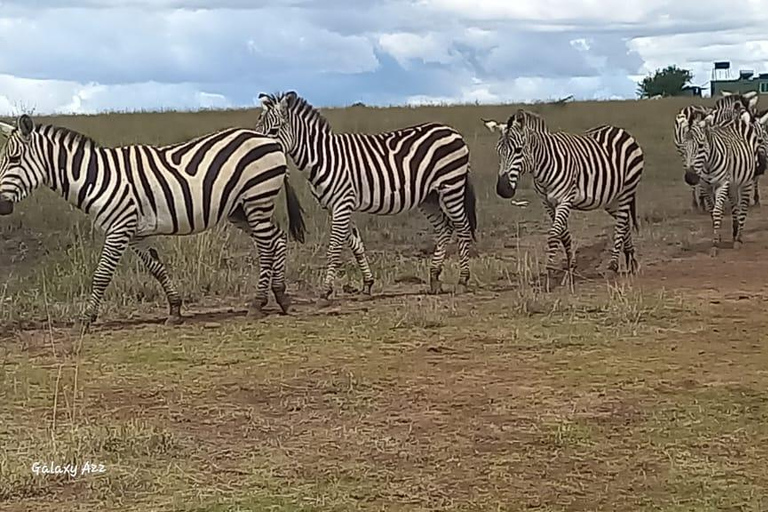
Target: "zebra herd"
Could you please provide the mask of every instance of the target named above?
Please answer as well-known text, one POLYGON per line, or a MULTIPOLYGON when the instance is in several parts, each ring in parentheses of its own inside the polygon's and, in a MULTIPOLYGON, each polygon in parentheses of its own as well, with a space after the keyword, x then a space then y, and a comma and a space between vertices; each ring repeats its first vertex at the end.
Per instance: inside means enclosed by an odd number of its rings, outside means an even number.
POLYGON ((758 94, 752 91, 742 94, 726 94, 717 100, 713 108, 694 105, 683 108, 675 118, 674 141, 685 168, 685 180, 692 188, 692 199, 694 207, 711 214, 713 226, 713 243, 711 251, 714 256, 721 240, 720 227, 726 202, 730 203, 732 215, 732 232, 735 249, 743 243, 742 236, 750 200, 759 206, 758 178, 765 172, 768 152, 768 137, 765 126, 768 121, 768 110, 760 112, 756 110, 758 94))
MULTIPOLYGON (((302 207, 288 179, 287 156, 307 178, 313 195, 332 220, 325 278, 319 300, 324 304, 330 300, 343 246, 350 247, 362 275, 362 293, 370 295, 374 280, 360 232, 352 220, 353 211, 388 216, 419 209, 432 225, 436 244, 430 265, 430 293, 439 293, 446 248, 454 233, 458 239, 460 264, 459 289, 465 289, 470 279, 469 253, 478 227, 475 192, 470 174, 470 151, 458 130, 434 121, 377 134, 337 133, 319 111, 294 92, 260 95, 262 110, 253 128, 227 128, 181 143, 163 146, 139 145, 108 148, 73 130, 51 125, 36 125, 28 115, 19 116, 15 125, 0 122, 0 133, 8 140, 0 154, 0 215, 5 215, 38 187, 44 184, 91 217, 96 227, 105 232, 105 242, 93 277, 91 296, 80 320, 85 327, 96 320, 105 291, 125 250, 131 248, 162 287, 169 303, 169 323, 181 322, 181 299, 152 241, 159 235, 188 235, 204 232, 226 220, 252 237, 259 255, 259 280, 249 314, 261 317, 271 289, 281 310, 287 314, 291 303, 285 283, 287 236, 272 220, 277 194, 284 187, 291 239, 303 244, 306 231, 302 207)), ((551 222, 547 240, 547 276, 556 270, 557 247, 564 249, 566 277, 572 277, 575 257, 568 225, 571 210, 604 210, 615 219, 614 240, 608 270, 618 271, 621 253, 629 273, 639 269, 631 234, 636 227, 636 193, 644 167, 644 152, 628 130, 604 124, 578 134, 550 130, 541 116, 521 108, 504 122, 481 119, 488 129, 499 134, 496 149, 499 162, 496 192, 501 198, 512 199, 522 174, 529 172, 551 222)), ((711 111, 696 107, 685 110, 676 118, 675 142, 686 165, 686 180, 695 187, 694 198, 712 202, 713 220, 728 197, 735 204, 742 204, 757 174, 755 157, 765 166, 764 118, 754 112, 755 101, 747 95, 727 97, 711 111)), ((738 215, 742 227, 746 209, 738 215)))

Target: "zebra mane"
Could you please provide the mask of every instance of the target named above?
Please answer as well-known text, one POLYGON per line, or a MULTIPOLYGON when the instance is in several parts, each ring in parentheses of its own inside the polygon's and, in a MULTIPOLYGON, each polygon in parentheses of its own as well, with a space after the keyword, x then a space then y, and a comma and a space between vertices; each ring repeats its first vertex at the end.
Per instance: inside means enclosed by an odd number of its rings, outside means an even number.
POLYGON ((331 131, 331 126, 328 120, 321 114, 319 110, 314 107, 308 102, 293 91, 290 91, 268 96, 268 104, 274 105, 278 104, 285 99, 288 111, 292 112, 309 123, 313 123, 323 131, 331 131))
POLYGON ((522 109, 518 109, 516 113, 508 118, 507 127, 511 127, 513 122, 516 121, 525 129, 526 129, 538 132, 548 133, 549 131, 547 124, 543 117, 534 112, 522 109))
POLYGON ((100 144, 92 138, 75 130, 61 126, 55 125, 39 125, 34 129, 39 133, 50 136, 51 138, 58 139, 63 143, 77 144, 82 142, 91 147, 100 147, 100 144))

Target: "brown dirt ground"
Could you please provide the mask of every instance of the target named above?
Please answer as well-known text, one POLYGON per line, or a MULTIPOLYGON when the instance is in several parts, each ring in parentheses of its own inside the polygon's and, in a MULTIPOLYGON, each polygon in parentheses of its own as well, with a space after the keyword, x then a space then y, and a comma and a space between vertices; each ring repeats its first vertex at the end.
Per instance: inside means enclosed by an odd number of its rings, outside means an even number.
MULTIPOLYGON (((643 510, 658 494, 669 491, 672 477, 662 461, 677 455, 650 448, 648 438, 659 434, 647 426, 653 410, 680 407, 668 390, 737 389, 755 365, 768 324, 765 312, 768 241, 768 221, 752 214, 745 246, 739 251, 725 248, 713 259, 706 240, 684 250, 665 246, 642 254, 642 271, 633 281, 635 287, 648 291, 664 289, 679 293, 685 302, 709 305, 708 328, 663 332, 656 339, 669 345, 623 340, 623 359, 612 361, 617 370, 613 378, 569 387, 563 364, 584 364, 580 377, 589 381, 589 367, 616 355, 598 348, 591 355, 582 353, 582 347, 543 350, 518 346, 512 351, 501 342, 509 335, 509 325, 458 338, 441 330, 363 350, 356 356, 352 350, 328 351, 329 358, 282 363, 280 376, 255 362, 222 361, 221 372, 204 386, 174 385, 171 377, 148 376, 139 381, 86 389, 87 417, 121 421, 145 419, 171 432, 182 441, 179 450, 199 467, 180 488, 199 478, 218 489, 240 489, 253 484, 254 466, 281 482, 336 482, 335 505, 313 502, 316 511, 355 503, 349 510, 494 510, 498 509, 643 510), (599 432, 603 442, 595 446, 578 428, 599 432), (653 372, 643 370, 642 362, 661 361, 653 372), (359 481, 375 482, 375 488, 355 487, 359 481), (729 325, 738 325, 738 334, 728 333, 729 325)), ((311 296, 296 296, 293 317, 311 332, 312 320, 392 310, 405 300, 417 300, 423 285, 402 283, 369 301, 345 296, 337 307, 318 309, 311 296)), ((768 486, 764 444, 761 452, 735 452, 741 444, 723 438, 703 440, 708 456, 730 459, 752 483, 768 486)), ((502 316, 504 300, 515 292, 500 286, 461 296, 460 311, 502 316)), ((243 308, 221 307, 188 312, 187 325, 213 331, 246 313, 243 308)), ((26 331, 12 333, 31 357, 49 360, 47 334, 31 324, 26 331)), ((93 331, 102 336, 140 328, 156 334, 162 317, 102 322, 93 331)), ((594 278, 578 283, 586 292, 603 287, 591 268, 605 249, 605 240, 579 250, 580 271, 594 278)), ((57 503, 75 508, 80 494, 94 500, 86 482, 53 489, 54 502, 41 497, 27 502, 29 506, 57 503)), ((152 503, 156 488, 132 495, 131 505, 152 503)), ((23 504, 15 501, 8 506, 19 511, 23 504)), ((207 360, 207 369, 219 363, 207 360)))

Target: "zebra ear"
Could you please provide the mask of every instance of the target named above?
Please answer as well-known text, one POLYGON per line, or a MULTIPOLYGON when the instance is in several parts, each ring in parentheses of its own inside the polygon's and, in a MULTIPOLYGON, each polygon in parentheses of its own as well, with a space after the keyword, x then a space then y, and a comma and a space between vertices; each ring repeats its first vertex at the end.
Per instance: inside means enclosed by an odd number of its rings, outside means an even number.
POLYGON ((730 96, 733 94, 729 91, 722 90, 721 93, 722 96, 730 96))
POLYGON ((757 119, 757 120, 761 125, 765 126, 768 121, 768 110, 765 110, 767 111, 761 113, 757 119))
POLYGON ((744 96, 748 101, 748 109, 753 111, 759 101, 759 97, 756 91, 750 91, 749 93, 745 93, 744 96), (751 97, 747 95, 752 94, 751 97))
POLYGON ((290 91, 285 93, 279 103, 279 107, 281 111, 286 111, 289 105, 289 102, 295 99, 297 95, 294 91, 290 91))
POLYGON ((27 138, 31 134, 34 129, 34 123, 29 115, 24 114, 19 117, 17 121, 17 125, 23 137, 27 138))
POLYGON ((271 98, 265 93, 260 93, 258 97, 259 100, 262 106, 262 108, 266 108, 271 105, 271 98))

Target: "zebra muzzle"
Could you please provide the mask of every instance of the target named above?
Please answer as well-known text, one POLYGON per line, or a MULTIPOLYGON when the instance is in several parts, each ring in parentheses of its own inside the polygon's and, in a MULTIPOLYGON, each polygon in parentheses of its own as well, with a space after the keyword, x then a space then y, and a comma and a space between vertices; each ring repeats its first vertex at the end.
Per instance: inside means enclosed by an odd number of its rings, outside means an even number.
POLYGON ((499 176, 497 180, 496 190, 497 194, 502 198, 506 199, 510 199, 514 196, 516 191, 514 187, 511 186, 507 177, 505 176, 499 176))
POLYGON ((0 215, 8 215, 12 214, 14 209, 14 205, 12 202, 8 201, 0 200, 0 215))
POLYGON ((690 171, 686 171, 685 174, 684 179, 687 184, 691 186, 694 186, 698 184, 700 180, 700 178, 697 173, 690 171))

